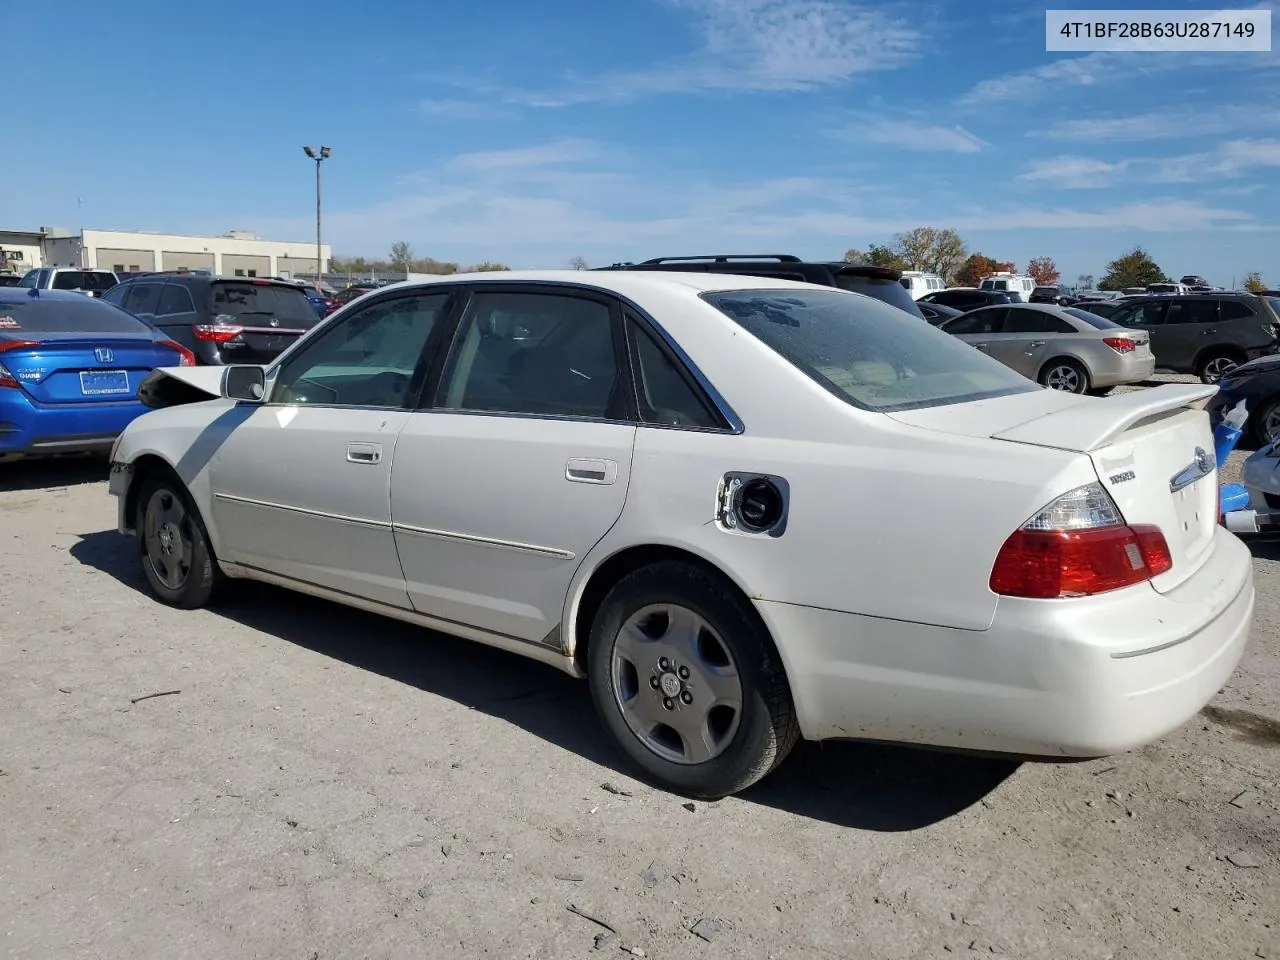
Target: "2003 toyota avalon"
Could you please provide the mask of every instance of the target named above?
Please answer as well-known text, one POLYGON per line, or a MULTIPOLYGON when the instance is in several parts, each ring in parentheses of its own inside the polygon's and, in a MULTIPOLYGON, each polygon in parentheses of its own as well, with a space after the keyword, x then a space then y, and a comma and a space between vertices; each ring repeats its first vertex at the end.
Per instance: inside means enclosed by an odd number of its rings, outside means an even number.
POLYGON ((1046 390, 933 327, 864 295, 780 280, 727 275, 623 272, 490 273, 399 285, 358 299, 312 331, 270 365, 153 372, 143 392, 154 409, 129 425, 114 450, 110 491, 118 497, 120 530, 137 535, 145 576, 158 599, 181 608, 204 606, 224 579, 262 580, 517 652, 586 679, 607 734, 648 778, 691 796, 716 797, 739 791, 776 768, 799 737, 870 739, 1054 758, 1108 755, 1158 739, 1193 716, 1228 679, 1246 647, 1255 597, 1249 552, 1219 524, 1212 436, 1202 405, 1217 387, 1179 384, 1103 399, 1046 390))

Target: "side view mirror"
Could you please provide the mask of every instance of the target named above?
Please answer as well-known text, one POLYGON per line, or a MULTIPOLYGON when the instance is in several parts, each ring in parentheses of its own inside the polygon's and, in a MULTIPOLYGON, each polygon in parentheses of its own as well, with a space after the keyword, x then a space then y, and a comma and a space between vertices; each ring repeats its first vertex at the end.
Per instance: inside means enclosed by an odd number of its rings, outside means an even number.
POLYGON ((226 398, 256 403, 261 403, 265 395, 265 369, 258 365, 234 365, 224 368, 221 383, 221 395, 226 398))

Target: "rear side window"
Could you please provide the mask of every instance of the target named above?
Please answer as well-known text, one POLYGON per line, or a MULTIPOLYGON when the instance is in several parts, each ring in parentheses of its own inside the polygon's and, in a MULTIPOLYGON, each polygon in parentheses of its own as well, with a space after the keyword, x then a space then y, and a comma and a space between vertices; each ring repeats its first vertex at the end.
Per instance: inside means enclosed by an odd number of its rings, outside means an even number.
POLYGON ((838 272, 835 277, 836 284, 840 289, 865 295, 900 309, 922 319, 923 315, 914 300, 901 283, 887 277, 871 276, 850 272, 838 272))
MULTIPOLYGON (((1224 322, 1254 316, 1253 312, 1247 304, 1236 300, 1229 300, 1220 302, 1220 310, 1219 319, 1224 322)), ((1273 305, 1280 305, 1280 300, 1272 300, 1273 305)))
POLYGON ((633 321, 627 323, 637 364, 636 379, 639 411, 642 422, 650 424, 720 428, 725 426, 704 400, 700 392, 690 381, 689 377, 661 347, 657 341, 649 332, 633 321))
POLYGON ((267 325, 274 317, 280 328, 307 329, 319 321, 318 315, 300 288, 282 285, 227 282, 213 284, 213 313, 217 316, 226 316, 246 326, 267 325))
POLYGON ((925 323, 921 323, 888 306, 833 290, 747 290, 701 294, 702 298, 831 393, 854 406, 880 411, 913 409, 1035 391, 1040 389, 1001 363, 925 323))
POLYGON ((53 289, 66 290, 106 291, 117 285, 116 278, 110 273, 99 271, 75 271, 70 270, 55 272, 53 280, 53 289))
POLYGON ((31 299, 6 301, 0 308, 0 313, 6 321, 0 331, 13 335, 79 333, 143 334, 151 332, 151 327, 115 306, 87 297, 75 297, 69 300, 31 299))
POLYGON ((1064 308, 1064 312, 1084 322, 1094 328, 1099 329, 1118 329, 1119 325, 1104 317, 1096 314, 1086 309, 1079 309, 1073 307, 1069 308, 1064 308))
POLYGON ((123 307, 130 313, 137 315, 144 314, 154 315, 157 310, 161 285, 154 283, 139 283, 132 287, 123 307))
POLYGON ((1021 309, 1013 308, 1008 310, 1004 325, 1001 332, 1008 333, 1073 333, 1078 332, 1068 322, 1045 311, 1030 309, 1021 309))
POLYGON ((169 316, 179 314, 195 313, 195 305, 188 289, 180 284, 168 284, 163 287, 156 313, 160 316, 169 316))

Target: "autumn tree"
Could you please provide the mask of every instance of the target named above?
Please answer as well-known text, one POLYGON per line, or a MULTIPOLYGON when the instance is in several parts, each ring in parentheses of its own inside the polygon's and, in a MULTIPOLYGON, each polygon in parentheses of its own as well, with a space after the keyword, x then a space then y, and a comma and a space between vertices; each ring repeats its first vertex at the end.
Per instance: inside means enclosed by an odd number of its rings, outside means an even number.
POLYGON ((409 268, 413 260, 413 252, 409 243, 405 241, 399 241, 392 244, 390 251, 390 261, 392 266, 403 272, 409 272, 409 268))
POLYGON ((1028 263, 1027 272, 1038 286, 1052 286, 1057 284, 1061 278, 1061 274, 1052 258, 1045 256, 1032 258, 1028 263))
POLYGON ((1154 283, 1166 282, 1167 278, 1164 272, 1142 247, 1136 245, 1133 249, 1109 263, 1107 273, 1099 283, 1099 289, 1108 291, 1121 290, 1130 287, 1146 287, 1154 283))
POLYGON ((852 263, 864 263, 868 262, 868 255, 863 251, 856 248, 850 248, 845 253, 843 258, 845 262, 852 263))
POLYGON ((1254 294, 1262 293, 1267 288, 1259 271, 1251 271, 1244 275, 1242 286, 1244 290, 1254 294))
POLYGON ((980 253, 974 253, 967 258, 958 269, 953 279, 957 285, 969 287, 976 287, 982 278, 996 271, 997 262, 980 253))

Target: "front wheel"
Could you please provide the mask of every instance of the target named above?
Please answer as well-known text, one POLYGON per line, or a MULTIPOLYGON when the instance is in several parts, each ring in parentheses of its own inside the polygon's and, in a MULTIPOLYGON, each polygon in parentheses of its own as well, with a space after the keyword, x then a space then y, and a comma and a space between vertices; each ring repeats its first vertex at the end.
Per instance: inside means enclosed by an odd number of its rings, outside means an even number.
POLYGON ((1040 382, 1045 386, 1051 389, 1078 394, 1086 393, 1090 388, 1090 381, 1088 373, 1082 364, 1070 358, 1060 358, 1052 361, 1045 366, 1041 373, 1040 382))
POLYGON ((608 733, 627 758, 650 779, 681 794, 712 800, 743 790, 779 766, 798 738, 798 725, 785 673, 766 629, 747 599, 715 573, 685 562, 668 561, 641 568, 621 580, 606 596, 592 627, 587 659, 589 683, 595 707, 608 733))
POLYGON ((184 486, 175 478, 165 475, 154 475, 146 480, 139 496, 136 527, 144 574, 155 596, 165 604, 184 609, 193 609, 206 605, 212 596, 218 573, 203 524, 184 486))

